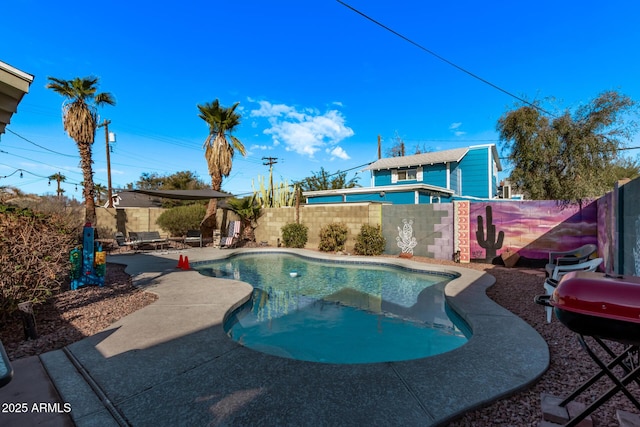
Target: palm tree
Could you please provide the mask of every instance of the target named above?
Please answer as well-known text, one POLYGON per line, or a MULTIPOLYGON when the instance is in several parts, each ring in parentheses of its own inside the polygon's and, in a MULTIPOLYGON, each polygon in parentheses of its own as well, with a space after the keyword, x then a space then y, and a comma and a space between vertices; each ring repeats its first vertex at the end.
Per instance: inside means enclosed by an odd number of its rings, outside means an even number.
POLYGON ((65 80, 52 77, 48 77, 50 82, 45 86, 64 97, 63 108, 63 128, 76 143, 79 150, 81 167, 83 174, 83 195, 85 202, 85 221, 92 224, 96 224, 96 214, 94 196, 94 187, 92 165, 92 156, 91 147, 94 141, 96 130, 98 126, 97 108, 105 104, 115 105, 115 100, 109 92, 97 93, 98 77, 75 78, 71 80, 65 80))
POLYGON ((94 192, 96 199, 97 204, 101 206, 103 199, 104 195, 106 199, 107 193, 107 187, 101 184, 95 184, 94 187, 94 192))
MULTIPOLYGON (((235 112, 239 102, 228 108, 220 106, 218 99, 212 102, 197 106, 200 112, 199 117, 205 121, 209 128, 209 134, 204 142, 205 154, 213 190, 220 191, 223 177, 228 177, 232 167, 232 160, 236 150, 245 157, 246 153, 244 145, 232 134, 240 124, 240 115, 235 112)), ((202 224, 203 235, 211 235, 216 226, 217 199, 211 199, 208 205, 206 214, 202 224)))
POLYGON ((255 229, 257 226, 257 220, 261 214, 261 206, 257 203, 255 195, 238 199, 234 198, 228 200, 228 204, 231 210, 238 215, 242 223, 242 239, 245 241, 255 242, 255 229))
POLYGON ((60 199, 65 190, 61 188, 60 183, 66 181, 66 176, 62 175, 59 171, 58 173, 52 175, 48 177, 49 181, 56 181, 57 183, 57 188, 56 193, 58 198, 60 199))

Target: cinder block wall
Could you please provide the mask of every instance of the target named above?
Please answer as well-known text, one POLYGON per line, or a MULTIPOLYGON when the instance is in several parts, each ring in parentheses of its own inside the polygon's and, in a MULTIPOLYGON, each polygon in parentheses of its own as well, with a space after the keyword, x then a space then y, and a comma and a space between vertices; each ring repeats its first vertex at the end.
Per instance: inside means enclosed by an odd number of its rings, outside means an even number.
MULTIPOLYGON (((318 248, 320 239, 319 235, 322 228, 331 223, 343 223, 347 226, 348 232, 347 242, 345 248, 347 252, 353 252, 356 238, 363 224, 374 225, 380 225, 382 218, 381 204, 373 203, 361 204, 321 205, 304 205, 299 208, 300 222, 309 228, 306 248, 313 249, 318 248)), ((295 222, 297 210, 293 207, 263 209, 263 215, 259 218, 256 230, 256 241, 265 242, 272 246, 276 246, 278 242, 282 240, 281 229, 285 224, 295 222)))
POLYGON ((125 209, 111 208, 101 208, 96 210, 97 220, 97 226, 102 230, 107 230, 112 233, 120 231, 127 235, 131 231, 135 232, 140 231, 159 231, 161 235, 168 235, 168 233, 156 224, 158 217, 164 212, 164 208, 129 208, 125 209))
POLYGON ((402 247, 406 246, 411 247, 413 255, 429 257, 436 259, 451 259, 453 251, 453 203, 443 204, 401 205, 387 205, 382 208, 383 218, 382 224, 384 236, 386 240, 385 254, 398 255, 402 252, 402 247), (414 237, 415 241, 411 243, 414 237))
MULTIPOLYGON (((109 234, 103 238, 111 237, 118 231, 123 232, 127 237, 129 232, 148 231, 159 231, 162 236, 166 236, 170 235, 157 224, 157 218, 166 210, 162 208, 96 208, 97 222, 96 226, 104 233, 109 234)), ((223 223, 225 228, 222 234, 226 234, 226 227, 229 221, 239 219, 236 214, 227 210, 217 209, 217 217, 218 229, 223 223)))

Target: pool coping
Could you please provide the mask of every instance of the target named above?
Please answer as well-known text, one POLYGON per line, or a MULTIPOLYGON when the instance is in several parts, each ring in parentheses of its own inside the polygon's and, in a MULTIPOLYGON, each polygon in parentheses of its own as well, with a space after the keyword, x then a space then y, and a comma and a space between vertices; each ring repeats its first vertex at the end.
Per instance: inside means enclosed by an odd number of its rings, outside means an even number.
POLYGON ((295 425, 326 424, 355 425, 365 421, 374 425, 394 424, 432 426, 443 425, 465 412, 511 394, 535 382, 548 369, 549 355, 547 344, 538 333, 525 322, 488 298, 485 290, 496 281, 489 274, 461 267, 421 263, 409 259, 336 255, 296 249, 242 249, 220 250, 204 248, 173 252, 112 256, 108 261, 125 263, 136 285, 158 294, 158 301, 122 319, 103 332, 70 345, 63 352, 41 357, 63 398, 74 405, 74 421, 80 426, 97 414, 125 420, 132 425, 170 425, 187 421, 193 425, 295 425), (414 270, 450 272, 462 275, 445 285, 445 296, 450 306, 466 321, 473 333, 467 344, 450 352, 418 360, 351 365, 336 365, 280 358, 247 349, 227 338, 222 329, 225 316, 248 300, 253 287, 243 282, 205 277, 194 271, 176 270, 178 255, 188 255, 194 265, 200 261, 222 259, 237 253, 273 252, 301 254, 315 259, 393 265, 414 270), (70 386, 69 364, 79 375, 76 381, 88 383, 100 399, 88 406, 70 386), (212 402, 202 401, 207 395, 212 402))

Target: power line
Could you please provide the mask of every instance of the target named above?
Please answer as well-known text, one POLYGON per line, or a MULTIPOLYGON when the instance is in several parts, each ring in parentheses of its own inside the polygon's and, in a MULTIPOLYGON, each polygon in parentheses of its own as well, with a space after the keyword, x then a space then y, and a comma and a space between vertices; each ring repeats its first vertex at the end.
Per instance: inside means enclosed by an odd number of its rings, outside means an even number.
POLYGON ((58 152, 45 147, 38 144, 13 131, 12 130, 7 128, 6 130, 19 138, 24 140, 37 147, 49 152, 63 156, 67 157, 76 158, 79 156, 75 155, 70 155, 58 152))
POLYGON ((540 111, 550 116, 555 117, 554 115, 535 104, 527 101, 524 99, 510 92, 458 65, 452 62, 414 41, 376 20, 341 0, 335 0, 339 3, 355 12, 370 21, 422 50, 453 67, 486 84, 540 111))

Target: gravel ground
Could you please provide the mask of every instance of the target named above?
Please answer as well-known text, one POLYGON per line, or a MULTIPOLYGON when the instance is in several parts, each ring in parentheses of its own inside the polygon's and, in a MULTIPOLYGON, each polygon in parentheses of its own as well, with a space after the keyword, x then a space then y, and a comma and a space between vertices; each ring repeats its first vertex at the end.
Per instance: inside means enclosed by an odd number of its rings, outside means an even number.
POLYGON ((84 286, 75 291, 62 292, 45 303, 34 307, 38 339, 25 341, 25 337, 21 319, 17 316, 7 322, 2 331, 1 338, 10 360, 35 355, 62 348, 85 337, 95 334, 121 318, 155 301, 157 297, 153 294, 141 291, 131 284, 131 277, 125 273, 126 265, 108 263, 104 287, 92 286, 84 286))
MULTIPOLYGON (((573 390, 597 371, 597 367, 580 346, 576 335, 555 319, 551 324, 546 323, 544 308, 533 303, 533 296, 543 293, 542 283, 544 275, 541 270, 529 269, 509 269, 499 266, 473 263, 461 266, 487 272, 496 278, 496 284, 488 290, 489 297, 524 320, 540 333, 549 345, 551 359, 549 369, 538 382, 527 389, 487 406, 467 413, 449 425, 454 426, 537 426, 541 420, 540 393, 546 393, 562 396, 573 390)), ((141 291, 132 286, 130 277, 125 273, 123 265, 108 263, 105 287, 88 286, 72 292, 64 292, 35 310, 39 339, 25 341, 21 322, 17 318, 2 330, 2 341, 11 360, 58 349, 102 330, 117 320, 153 302, 157 298, 152 294, 141 291)), ((620 392, 591 416, 597 426, 618 426, 615 416, 616 408, 636 413, 636 409, 620 392)), ((588 403, 613 385, 609 380, 600 380, 584 394, 583 403, 588 403)), ((450 262, 416 257, 416 261, 447 265, 454 265, 450 262)), ((629 387, 633 396, 640 396, 637 384, 629 387)), ((620 345, 613 343, 614 348, 619 349, 620 345)))

